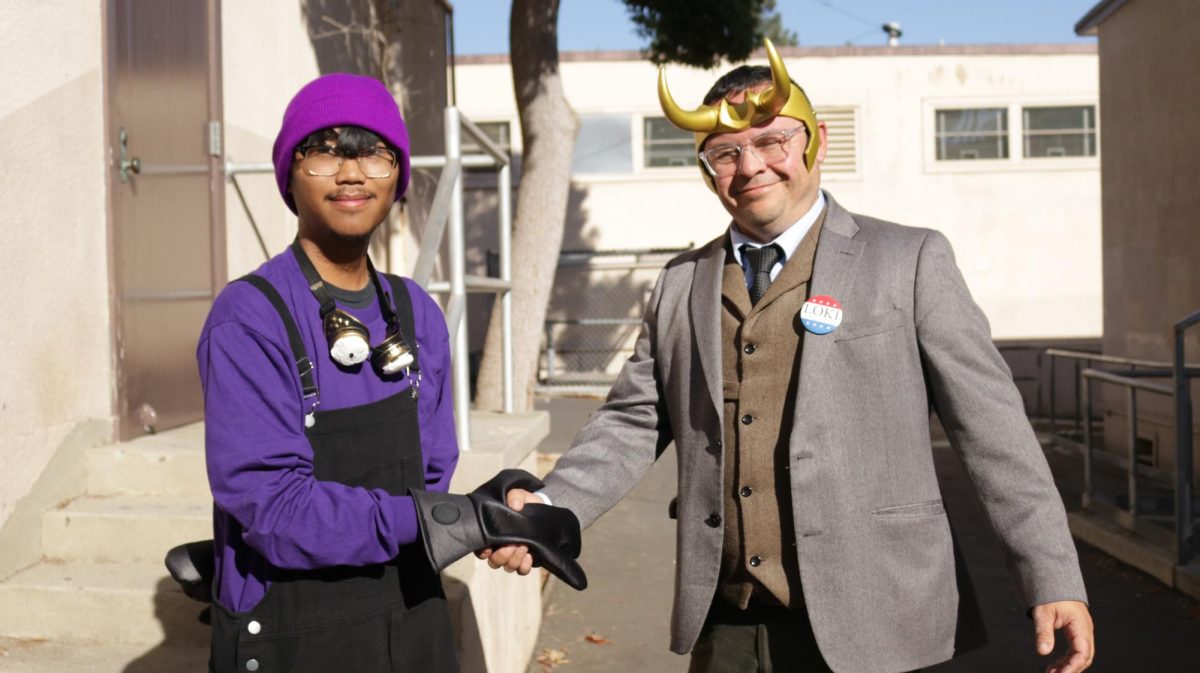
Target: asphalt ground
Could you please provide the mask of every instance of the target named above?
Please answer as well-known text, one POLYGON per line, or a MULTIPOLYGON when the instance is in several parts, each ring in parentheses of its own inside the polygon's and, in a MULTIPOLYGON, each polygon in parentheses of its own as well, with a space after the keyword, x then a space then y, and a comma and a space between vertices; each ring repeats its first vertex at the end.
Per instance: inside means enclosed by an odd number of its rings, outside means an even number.
MULTIPOLYGON (((689 658, 670 653, 668 632, 674 581, 675 525, 667 516, 667 505, 676 492, 674 449, 669 449, 628 497, 585 532, 581 561, 589 576, 589 589, 579 593, 551 579, 544 620, 528 673, 686 672, 689 658)), ((1090 546, 1076 542, 1098 636, 1095 673, 1200 673, 1200 604, 1090 546)), ((935 458, 945 501, 982 608, 990 642, 986 647, 929 669, 925 673, 1007 673, 1043 670, 1054 657, 1039 657, 1034 650, 1033 628, 999 552, 999 548, 973 496, 968 479, 953 451, 935 440, 935 458)), ((599 401, 558 399, 539 401, 538 407, 551 411, 551 432, 539 449, 549 454, 563 451, 599 401)), ((1068 510, 1078 509, 1082 484, 1081 460, 1071 454, 1048 448, 1047 457, 1068 510)))

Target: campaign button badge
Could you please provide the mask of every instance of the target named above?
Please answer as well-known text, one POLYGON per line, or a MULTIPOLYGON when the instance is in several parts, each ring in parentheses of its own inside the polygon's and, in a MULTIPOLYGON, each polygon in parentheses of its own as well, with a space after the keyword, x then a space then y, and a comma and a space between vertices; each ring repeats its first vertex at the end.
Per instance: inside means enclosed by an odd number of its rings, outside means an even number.
POLYGON ((843 320, 843 311, 839 302, 830 296, 818 295, 810 298, 803 306, 801 310, 801 321, 806 330, 817 335, 825 335, 835 330, 843 320))

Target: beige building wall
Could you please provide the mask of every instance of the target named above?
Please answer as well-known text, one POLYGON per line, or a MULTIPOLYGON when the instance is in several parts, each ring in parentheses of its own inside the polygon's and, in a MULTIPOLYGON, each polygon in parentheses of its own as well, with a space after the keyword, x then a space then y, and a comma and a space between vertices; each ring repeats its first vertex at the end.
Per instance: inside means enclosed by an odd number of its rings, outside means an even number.
MULTIPOLYGON (((1096 338, 1102 331, 1099 158, 1022 159, 1020 115, 1023 106, 1096 105, 1098 97, 1097 58, 1092 45, 1013 47, 791 48, 783 51, 790 74, 804 87, 816 107, 850 109, 856 122, 857 163, 850 172, 823 174, 823 185, 843 205, 855 211, 907 224, 939 229, 949 237, 972 292, 990 318, 997 339, 1096 338), (1010 133, 1017 134, 1009 160, 935 161, 934 121, 937 108, 1007 107, 1010 133)), ((693 168, 643 168, 642 118, 661 116, 656 87, 657 69, 634 53, 566 53, 561 68, 566 95, 579 115, 627 115, 631 126, 632 170, 617 174, 575 175, 564 247, 609 249, 698 246, 725 230, 729 218, 693 168)), ((508 62, 496 57, 461 57, 457 72, 459 106, 475 121, 511 121, 517 150, 520 142, 508 62)), ((678 102, 685 107, 698 105, 708 87, 728 66, 709 71, 670 66, 667 80, 678 102)), ((575 294, 575 303, 589 299, 575 294)))
POLYGON ((84 428, 90 437, 112 434, 112 373, 106 197, 107 159, 102 57, 102 8, 99 2, 16 0, 0 3, 0 39, 5 64, 0 70, 0 129, 0 154, 18 160, 0 163, 0 186, 5 194, 3 251, 5 292, 0 297, 0 342, 5 346, 0 384, 0 528, 6 524, 61 446, 84 428))
MULTIPOLYGON (((1173 359, 1173 324, 1200 308, 1200 229, 1197 225, 1200 203, 1200 128, 1194 122, 1200 98, 1193 67, 1200 62, 1200 45, 1194 35, 1200 20, 1200 4, 1187 0, 1134 0, 1123 3, 1099 24, 1100 90, 1104 112, 1105 154, 1103 160, 1104 352, 1111 355, 1158 360, 1173 359)), ((1159 396, 1143 395, 1139 397, 1139 436, 1154 443, 1157 465, 1170 470, 1175 465, 1173 402, 1159 396)), ((1115 450, 1126 450, 1126 413, 1122 390, 1105 387, 1106 442, 1115 450)), ((1186 341, 1189 361, 1200 361, 1200 330, 1193 328, 1186 341)))
MULTIPOLYGON (((287 103, 300 87, 320 74, 315 53, 309 39, 300 2, 222 2, 222 43, 225 151, 226 160, 238 164, 271 162, 271 150, 287 103)), ((273 173, 237 175, 237 180, 269 254, 273 256, 286 248, 296 234, 296 219, 280 198, 273 173)), ((267 259, 234 187, 227 180, 225 206, 227 268, 230 280, 255 269, 267 259)))

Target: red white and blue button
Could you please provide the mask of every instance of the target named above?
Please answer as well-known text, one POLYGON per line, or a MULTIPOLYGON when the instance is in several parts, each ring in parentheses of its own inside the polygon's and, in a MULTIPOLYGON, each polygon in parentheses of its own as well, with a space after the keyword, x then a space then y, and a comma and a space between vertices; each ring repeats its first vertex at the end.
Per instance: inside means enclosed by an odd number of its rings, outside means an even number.
POLYGON ((843 311, 839 302, 831 296, 819 295, 810 298, 803 306, 800 313, 801 321, 805 329, 814 334, 821 335, 829 334, 841 324, 843 317, 843 311))

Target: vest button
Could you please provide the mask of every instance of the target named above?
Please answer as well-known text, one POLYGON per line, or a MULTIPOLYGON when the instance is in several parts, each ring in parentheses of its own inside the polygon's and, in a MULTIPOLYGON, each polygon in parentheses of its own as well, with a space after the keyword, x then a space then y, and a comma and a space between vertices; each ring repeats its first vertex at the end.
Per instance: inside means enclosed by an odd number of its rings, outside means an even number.
POLYGON ((755 344, 746 344, 743 349, 744 354, 753 354, 756 350, 755 344))
POLYGON ((259 663, 257 659, 252 659, 246 660, 245 666, 246 670, 251 672, 259 670, 259 663))
POLYGON ((713 528, 720 526, 721 522, 721 518, 717 513, 713 513, 706 519, 705 523, 709 526, 713 528))
POLYGON ((754 421, 754 417, 748 414, 741 416, 741 423, 745 425, 750 425, 754 421))
POLYGON ((743 486, 739 492, 742 497, 749 497, 753 493, 753 489, 748 486, 743 486))
POLYGON ((252 635, 258 635, 261 631, 261 626, 260 622, 256 621, 250 621, 247 626, 247 631, 252 635))
POLYGON ((752 567, 757 567, 761 565, 764 560, 760 557, 756 555, 750 558, 749 562, 752 567))

